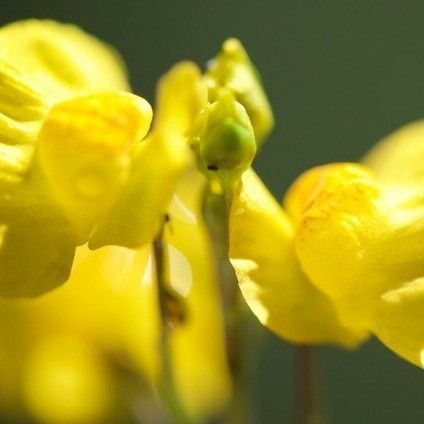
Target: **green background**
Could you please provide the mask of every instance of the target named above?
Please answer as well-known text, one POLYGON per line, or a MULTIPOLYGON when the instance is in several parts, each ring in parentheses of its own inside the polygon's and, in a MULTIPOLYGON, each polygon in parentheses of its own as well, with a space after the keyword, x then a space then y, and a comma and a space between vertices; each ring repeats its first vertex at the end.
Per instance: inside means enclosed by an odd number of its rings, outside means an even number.
MULTIPOLYGON (((156 78, 178 60, 190 58, 202 65, 213 56, 225 38, 235 36, 242 40, 260 71, 276 115, 276 128, 255 162, 255 167, 277 197, 281 198, 291 181, 306 168, 326 162, 356 160, 377 140, 402 124, 421 117, 424 112, 424 1, 392 0, 231 1, 138 1, 132 0, 104 1, 44 1, 0 0, 0 23, 31 17, 50 17, 75 23, 117 47, 127 61, 135 91, 152 101, 156 78)), ((333 423, 424 423, 424 380, 422 371, 398 359, 376 341, 371 341, 353 353, 331 348, 319 349, 329 417, 333 423)), ((267 333, 265 348, 251 377, 255 403, 252 408, 252 423, 292 422, 293 414, 293 347, 267 333)))

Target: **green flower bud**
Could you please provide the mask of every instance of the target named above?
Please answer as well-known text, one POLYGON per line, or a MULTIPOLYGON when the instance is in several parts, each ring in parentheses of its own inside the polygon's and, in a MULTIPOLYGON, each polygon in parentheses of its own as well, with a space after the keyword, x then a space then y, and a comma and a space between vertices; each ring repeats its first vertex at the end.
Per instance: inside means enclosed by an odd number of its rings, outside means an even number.
POLYGON ((203 127, 200 133, 200 154, 204 162, 205 167, 210 171, 227 170, 232 170, 243 171, 250 166, 256 152, 256 143, 253 129, 248 115, 244 107, 236 101, 233 94, 229 91, 221 95, 221 98, 208 107, 202 115, 203 123, 203 127))
POLYGON ((236 39, 229 39, 224 42, 221 50, 215 59, 210 62, 206 77, 209 90, 209 97, 211 101, 215 101, 219 96, 222 89, 228 89, 232 91, 237 99, 246 109, 252 124, 258 146, 260 146, 265 138, 270 132, 274 124, 274 119, 272 110, 262 86, 259 74, 249 58, 240 41, 236 39))

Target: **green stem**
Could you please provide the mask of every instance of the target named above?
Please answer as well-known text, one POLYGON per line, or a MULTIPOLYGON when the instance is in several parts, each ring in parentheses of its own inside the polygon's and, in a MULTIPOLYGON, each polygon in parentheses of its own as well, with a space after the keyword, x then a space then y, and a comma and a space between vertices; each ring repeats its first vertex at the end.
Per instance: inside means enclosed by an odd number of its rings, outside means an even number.
POLYGON ((165 402, 173 423, 178 424, 186 424, 191 423, 191 420, 185 411, 175 385, 172 369, 171 358, 170 339, 172 330, 175 325, 175 321, 169 310, 169 294, 167 281, 168 277, 167 266, 163 238, 163 232, 162 230, 153 243, 157 279, 158 293, 158 297, 162 323, 160 339, 160 352, 162 368, 160 389, 162 398, 165 402))
POLYGON ((229 217, 233 193, 233 187, 224 186, 222 192, 214 192, 210 185, 206 190, 203 203, 203 215, 208 229, 215 258, 221 301, 222 314, 224 319, 224 329, 226 341, 227 355, 234 385, 235 393, 230 411, 219 422, 237 423, 241 422, 245 423, 245 395, 243 391, 245 384, 241 381, 244 377, 242 364, 243 360, 240 347, 241 341, 240 327, 242 318, 238 302, 238 284, 234 270, 229 260, 229 217))
POLYGON ((296 361, 297 381, 295 419, 296 424, 322 424, 325 422, 322 411, 321 400, 319 394, 319 386, 317 364, 317 360, 313 347, 302 345, 296 348, 296 361))

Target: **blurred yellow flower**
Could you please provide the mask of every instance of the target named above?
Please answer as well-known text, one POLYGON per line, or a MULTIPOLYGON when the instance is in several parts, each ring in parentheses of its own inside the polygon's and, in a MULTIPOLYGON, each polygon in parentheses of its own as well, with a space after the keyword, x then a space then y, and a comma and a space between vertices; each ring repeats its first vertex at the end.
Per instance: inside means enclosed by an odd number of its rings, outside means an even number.
MULTIPOLYGON (((132 375, 147 381, 152 393, 158 394, 163 372, 160 341, 163 323, 158 298, 154 254, 151 243, 168 216, 163 235, 169 290, 181 300, 182 312, 169 336, 170 358, 175 388, 183 409, 194 421, 222 414, 231 397, 231 382, 228 366, 215 263, 201 208, 207 180, 196 169, 196 161, 189 148, 196 117, 207 105, 207 87, 199 69, 191 62, 178 63, 159 81, 153 130, 148 133, 152 112, 146 100, 128 93, 124 72, 115 52, 75 27, 48 21, 30 21, 12 24, 0 30, 6 39, 18 37, 20 42, 9 47, 0 63, 0 70, 16 66, 14 91, 5 101, 1 117, 15 132, 0 138, 5 154, 0 155, 1 191, 6 202, 2 206, 2 237, 0 265, 2 296, 32 296, 50 290, 70 277, 65 287, 31 301, 2 301, 1 326, 6 328, 0 346, 0 368, 6 393, 0 393, 0 401, 15 414, 19 411, 43 422, 99 423, 113 414, 119 389, 116 367, 122 362, 132 375), (39 90, 40 113, 27 121, 8 112, 28 89, 39 90), (8 149, 16 148, 18 153, 27 152, 27 161, 18 176, 16 166, 20 164, 8 149), (106 75, 110 64, 113 68, 103 87, 97 74, 106 75), (74 69, 74 59, 84 62, 84 67, 74 69), (13 60, 17 54, 23 62, 13 60)), ((28 105, 24 101, 19 113, 28 105)))
POLYGON ((34 296, 50 290, 67 280, 76 247, 89 241, 92 248, 114 243, 134 248, 152 240, 160 225, 180 174, 187 166, 188 148, 185 142, 187 121, 205 101, 206 92, 199 83, 200 73, 194 65, 186 64, 181 75, 190 81, 180 99, 168 100, 167 89, 159 90, 158 102, 162 112, 155 117, 155 127, 145 141, 152 117, 151 107, 144 99, 129 93, 125 70, 116 52, 109 47, 74 26, 48 21, 29 20, 8 25, 0 29, 0 72, 1 82, 0 125, 0 194, 2 202, 0 210, 1 245, 0 266, 0 295, 14 297, 34 296), (178 110, 177 103, 187 103, 184 120, 170 113, 178 110))
MULTIPOLYGON (((161 318, 159 309, 154 254, 150 245, 137 250, 109 246, 91 252, 85 247, 78 248, 70 279, 62 288, 36 299, 20 301, 1 301, 0 375, 3 382, 0 399, 3 412, 14 405, 17 410, 26 411, 28 415, 47 423, 97 423, 111 417, 122 394, 119 390, 126 381, 119 381, 118 367, 123 367, 138 380, 139 390, 144 380, 151 395, 159 394, 162 369, 160 350, 161 318)), ((193 170, 180 183, 169 210, 170 220, 166 225, 164 236, 168 260, 170 288, 180 297, 184 306, 183 313, 170 335, 170 353, 173 377, 182 406, 190 417, 196 421, 222 413, 231 398, 231 381, 227 362, 218 289, 213 261, 209 254, 209 241, 199 208, 204 179, 193 170)))

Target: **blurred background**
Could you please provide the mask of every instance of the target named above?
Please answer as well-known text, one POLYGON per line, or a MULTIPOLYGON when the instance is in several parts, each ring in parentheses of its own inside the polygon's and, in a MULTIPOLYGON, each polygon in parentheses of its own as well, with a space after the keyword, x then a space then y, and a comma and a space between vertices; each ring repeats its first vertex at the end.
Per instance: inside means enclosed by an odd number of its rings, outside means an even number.
MULTIPOLYGON (((156 79, 174 63, 182 59, 191 59, 202 65, 217 52, 222 41, 232 35, 242 41, 259 70, 275 113, 276 121, 275 130, 256 159, 255 168, 279 200, 292 180, 307 167, 328 162, 358 160, 373 143, 403 124, 422 117, 424 112, 424 2, 417 0, 375 0, 371 1, 341 0, 208 1, 76 0, 71 1, 49 0, 0 0, 0 24, 31 17, 50 18, 75 23, 116 47, 127 61, 134 91, 152 101, 156 79)), ((424 423, 424 380, 422 371, 397 358, 376 340, 372 340, 354 352, 346 352, 330 347, 318 348, 328 417, 335 423, 424 423)), ((293 422, 294 348, 257 325, 252 318, 251 331, 263 332, 265 339, 256 366, 250 371, 250 385, 253 394, 252 419, 254 423, 293 422)))

